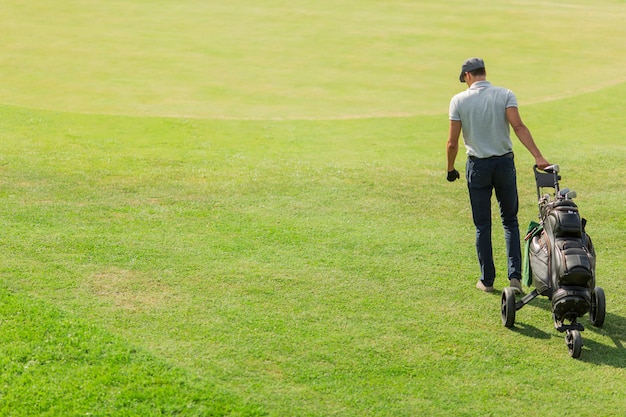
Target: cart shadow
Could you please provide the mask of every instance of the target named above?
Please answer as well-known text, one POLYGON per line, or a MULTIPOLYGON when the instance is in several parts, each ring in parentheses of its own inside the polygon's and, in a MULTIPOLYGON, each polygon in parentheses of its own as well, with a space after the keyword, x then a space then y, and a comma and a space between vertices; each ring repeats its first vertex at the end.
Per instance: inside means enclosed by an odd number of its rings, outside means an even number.
POLYGON ((580 360, 584 362, 600 365, 608 365, 619 368, 626 368, 626 331, 626 318, 618 315, 606 312, 605 323, 602 328, 598 328, 585 324, 585 331, 596 333, 611 340, 612 345, 603 344, 593 340, 586 339, 583 331, 583 353, 580 360))
MULTIPOLYGON (((618 368, 626 368, 626 318, 610 312, 606 312, 604 324, 602 328, 596 328, 590 324, 588 314, 580 321, 585 326, 585 330, 582 334, 583 338, 583 352, 579 359, 583 362, 599 365, 607 365, 618 368), (586 332, 591 332, 610 339, 612 343, 607 344, 592 340, 584 337, 586 332)), ((549 332, 538 328, 527 323, 516 321, 515 325, 510 330, 528 337, 539 339, 549 339, 555 336, 551 328, 549 332)), ((550 300, 542 297, 538 297, 528 304, 544 310, 550 315, 552 310, 550 300)))
POLYGON ((516 333, 518 333, 528 337, 531 337, 537 339, 549 339, 553 336, 551 334, 529 324, 521 322, 516 322, 514 326, 510 330, 516 333))

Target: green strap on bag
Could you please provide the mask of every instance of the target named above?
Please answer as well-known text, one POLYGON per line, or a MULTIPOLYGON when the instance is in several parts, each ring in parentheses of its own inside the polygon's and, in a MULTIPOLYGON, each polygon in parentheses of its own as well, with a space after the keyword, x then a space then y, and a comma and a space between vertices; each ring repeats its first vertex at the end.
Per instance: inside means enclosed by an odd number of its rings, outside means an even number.
POLYGON ((537 235, 538 235, 543 231, 543 227, 541 224, 534 221, 531 221, 529 224, 526 236, 525 235, 524 256, 524 260, 522 278, 522 283, 529 288, 532 284, 532 276, 529 257, 530 245, 531 240, 537 235))

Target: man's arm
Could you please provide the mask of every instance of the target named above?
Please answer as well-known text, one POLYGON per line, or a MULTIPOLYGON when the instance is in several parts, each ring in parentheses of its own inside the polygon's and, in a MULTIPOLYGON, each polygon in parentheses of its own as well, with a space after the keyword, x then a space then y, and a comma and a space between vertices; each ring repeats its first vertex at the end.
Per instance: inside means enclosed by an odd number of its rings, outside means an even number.
POLYGON ((461 121, 451 120, 450 119, 449 134, 446 150, 447 158, 447 172, 454 170, 454 166, 456 157, 458 153, 459 145, 459 139, 461 131, 461 121))
POLYGON ((516 135, 520 141, 528 150, 535 159, 535 162, 538 168, 542 169, 550 165, 550 164, 543 156, 535 143, 531 133, 522 120, 517 107, 508 107, 506 110, 506 116, 516 135))

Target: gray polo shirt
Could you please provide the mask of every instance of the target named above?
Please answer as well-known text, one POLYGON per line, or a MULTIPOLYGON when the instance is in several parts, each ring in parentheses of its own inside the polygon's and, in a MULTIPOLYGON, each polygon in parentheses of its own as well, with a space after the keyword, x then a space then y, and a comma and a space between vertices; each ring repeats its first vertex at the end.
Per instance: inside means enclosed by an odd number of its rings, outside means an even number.
POLYGON ((507 154, 513 150, 511 141, 509 124, 506 117, 506 107, 518 107, 516 97, 512 91, 505 88, 492 86, 488 81, 479 81, 472 84, 470 88, 454 96, 451 100, 449 110, 449 120, 461 121, 464 142, 468 155, 480 158, 485 158, 507 154))

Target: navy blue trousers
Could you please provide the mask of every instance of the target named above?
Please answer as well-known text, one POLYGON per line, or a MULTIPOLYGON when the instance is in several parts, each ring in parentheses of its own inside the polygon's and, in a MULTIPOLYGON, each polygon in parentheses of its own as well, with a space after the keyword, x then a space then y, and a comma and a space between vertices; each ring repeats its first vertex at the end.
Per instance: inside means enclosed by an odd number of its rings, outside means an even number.
POLYGON ((519 204, 513 153, 503 156, 482 159, 472 158, 468 159, 466 166, 466 174, 473 219, 476 229, 476 247, 481 273, 481 279, 486 286, 493 286, 496 275, 493 257, 492 244, 492 225, 491 198, 494 190, 499 205, 505 240, 508 262, 508 279, 521 279, 521 250, 519 226, 517 217, 519 204))

